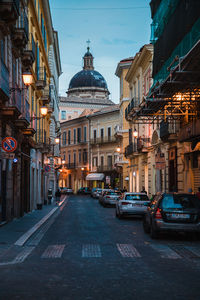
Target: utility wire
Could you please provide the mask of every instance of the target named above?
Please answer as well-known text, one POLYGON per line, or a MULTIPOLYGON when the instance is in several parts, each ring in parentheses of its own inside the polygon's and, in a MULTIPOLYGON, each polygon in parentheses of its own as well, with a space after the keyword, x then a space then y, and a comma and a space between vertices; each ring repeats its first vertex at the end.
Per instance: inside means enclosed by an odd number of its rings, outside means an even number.
POLYGON ((141 7, 118 7, 120 8, 114 7, 109 8, 103 7, 97 8, 93 7, 89 8, 80 8, 64 7, 52 7, 52 9, 59 10, 69 10, 80 11, 97 10, 130 10, 141 9, 145 9, 149 8, 148 6, 145 6, 141 7))

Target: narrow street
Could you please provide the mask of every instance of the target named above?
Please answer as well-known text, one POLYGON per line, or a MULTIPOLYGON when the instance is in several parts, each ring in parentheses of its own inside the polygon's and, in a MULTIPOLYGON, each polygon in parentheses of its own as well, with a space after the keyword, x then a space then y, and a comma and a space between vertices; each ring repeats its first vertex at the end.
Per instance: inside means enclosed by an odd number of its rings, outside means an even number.
POLYGON ((22 262, 10 265, 1 265, 0 299, 65 299, 84 300, 89 299, 93 300, 102 299, 110 300, 115 299, 119 300, 140 299, 161 299, 163 296, 168 299, 189 299, 196 300, 200 298, 199 280, 200 272, 200 241, 184 236, 164 236, 157 240, 153 240, 143 232, 141 218, 130 218, 119 220, 115 217, 115 208, 105 208, 99 205, 98 200, 94 199, 89 196, 69 196, 65 206, 61 207, 60 211, 51 217, 32 238, 27 241, 23 248, 27 254, 22 262))

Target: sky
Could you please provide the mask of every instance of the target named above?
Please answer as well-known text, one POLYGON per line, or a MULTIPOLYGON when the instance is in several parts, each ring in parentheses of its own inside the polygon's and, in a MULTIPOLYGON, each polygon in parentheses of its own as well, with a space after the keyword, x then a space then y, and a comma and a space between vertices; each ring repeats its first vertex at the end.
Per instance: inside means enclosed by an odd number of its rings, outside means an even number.
POLYGON ((138 52, 143 45, 149 43, 150 37, 150 27, 151 21, 150 8, 149 4, 150 0, 103 0, 99 1, 93 0, 75 0, 71 1, 61 0, 49 0, 54 28, 58 33, 62 70, 62 74, 60 77, 60 81, 59 95, 65 96, 71 79, 76 73, 82 70, 83 63, 82 59, 87 49, 87 39, 91 41, 90 46, 90 50, 94 57, 94 66, 95 70, 101 73, 107 82, 108 88, 111 94, 110 98, 115 104, 119 103, 119 79, 115 74, 118 63, 123 59, 133 56, 138 52))

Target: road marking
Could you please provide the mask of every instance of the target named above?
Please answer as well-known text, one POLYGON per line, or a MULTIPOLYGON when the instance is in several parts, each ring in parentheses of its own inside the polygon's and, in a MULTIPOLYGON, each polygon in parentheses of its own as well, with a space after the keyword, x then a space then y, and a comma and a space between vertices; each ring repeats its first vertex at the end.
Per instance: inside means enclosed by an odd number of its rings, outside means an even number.
POLYGON ((140 253, 137 250, 132 244, 117 244, 117 247, 119 251, 123 258, 124 257, 141 257, 140 253))
POLYGON ((157 251, 161 254, 161 258, 178 259, 182 258, 181 256, 169 247, 165 245, 155 244, 150 244, 150 245, 153 249, 157 251))
POLYGON ((82 257, 100 257, 102 256, 100 248, 101 247, 97 244, 86 244, 82 246, 82 257))
POLYGON ((47 247, 47 248, 42 255, 41 258, 61 258, 63 252, 65 247, 65 245, 51 245, 47 247))
POLYGON ((38 230, 38 228, 40 228, 42 224, 44 224, 49 217, 59 208, 57 207, 56 207, 53 209, 44 217, 34 226, 18 239, 15 243, 15 245, 19 246, 23 246, 25 243, 30 237, 30 236, 38 230))
POLYGON ((13 261, 13 264, 17 263, 21 263, 25 261, 25 260, 35 248, 36 247, 26 247, 22 250, 24 251, 22 251, 17 255, 13 261))
POLYGON ((193 246, 186 246, 184 247, 193 253, 193 258, 200 258, 200 249, 193 246))

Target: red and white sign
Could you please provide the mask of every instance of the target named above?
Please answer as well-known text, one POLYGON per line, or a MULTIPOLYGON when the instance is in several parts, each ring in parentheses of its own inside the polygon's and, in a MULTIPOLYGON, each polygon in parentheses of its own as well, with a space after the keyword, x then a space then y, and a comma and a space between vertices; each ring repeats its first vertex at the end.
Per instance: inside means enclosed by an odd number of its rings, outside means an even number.
POLYGON ((2 149, 7 152, 14 152, 16 150, 17 146, 17 141, 12 137, 7 137, 3 139, 2 142, 2 149))

